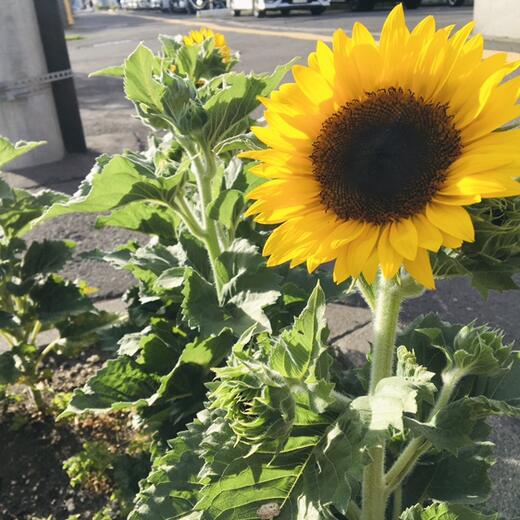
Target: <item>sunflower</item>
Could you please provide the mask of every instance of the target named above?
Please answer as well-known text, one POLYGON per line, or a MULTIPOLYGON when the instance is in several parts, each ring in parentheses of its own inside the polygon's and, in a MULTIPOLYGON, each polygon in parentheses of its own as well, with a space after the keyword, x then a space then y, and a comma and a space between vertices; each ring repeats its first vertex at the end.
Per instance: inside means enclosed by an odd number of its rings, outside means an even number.
POLYGON ((520 195, 520 184, 514 179, 520 168, 520 129, 493 132, 520 116, 520 78, 503 81, 520 63, 507 63, 506 54, 496 54, 483 60, 483 36, 472 36, 473 22, 453 34, 453 26, 436 30, 434 17, 427 17, 409 32, 401 4, 388 15, 378 43, 362 24, 355 23, 351 38, 341 30, 334 32, 332 48, 319 41, 306 66, 293 66, 294 83, 286 84, 263 101, 267 126, 252 129, 268 149, 245 152, 242 156, 259 161, 251 171, 269 180, 248 194, 255 201, 248 211, 260 223, 278 225, 265 243, 264 254, 269 256, 268 266, 290 261, 292 267, 306 262, 309 271, 326 262, 335 261, 334 278, 337 283, 362 275, 372 283, 379 268, 388 280, 403 267, 426 288, 435 288, 429 255, 442 247, 455 248, 474 240, 474 225, 465 207, 483 199, 520 195))
POLYGON ((190 46, 200 44, 204 41, 213 38, 214 40, 215 47, 219 52, 224 63, 229 63, 231 60, 231 51, 227 43, 225 38, 222 34, 205 27, 201 27, 198 31, 192 31, 187 35, 183 37, 184 45, 190 46))

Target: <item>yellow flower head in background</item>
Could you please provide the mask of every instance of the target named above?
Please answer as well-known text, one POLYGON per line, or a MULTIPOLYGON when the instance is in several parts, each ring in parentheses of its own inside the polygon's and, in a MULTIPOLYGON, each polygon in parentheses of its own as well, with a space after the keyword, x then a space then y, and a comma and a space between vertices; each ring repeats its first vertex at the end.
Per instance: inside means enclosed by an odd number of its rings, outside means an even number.
POLYGON ((247 213, 263 224, 280 224, 271 234, 264 248, 270 266, 290 261, 292 267, 306 262, 310 272, 323 263, 335 260, 334 277, 337 282, 362 274, 372 283, 379 266, 387 279, 393 277, 403 265, 414 278, 428 288, 435 287, 428 251, 437 252, 442 245, 454 249, 474 240, 474 225, 464 206, 480 203, 481 199, 520 195, 520 184, 513 179, 520 174, 520 129, 492 133, 520 115, 520 77, 504 82, 504 78, 520 65, 507 63, 505 54, 496 54, 483 60, 483 36, 471 36, 472 22, 453 34, 453 26, 436 30, 434 17, 427 17, 409 32, 401 4, 389 14, 378 43, 362 24, 356 23, 350 38, 341 29, 334 32, 332 49, 320 41, 305 66, 295 65, 292 70, 295 83, 286 84, 265 100, 267 127, 254 127, 254 134, 270 148, 246 153, 242 155, 261 162, 251 170, 269 180, 249 194, 255 201, 247 213))
POLYGON ((214 38, 215 47, 219 51, 224 63, 229 63, 231 60, 231 51, 223 34, 214 31, 208 28, 202 27, 197 31, 192 31, 187 35, 183 39, 185 45, 190 46, 202 43, 202 42, 211 38, 214 38))

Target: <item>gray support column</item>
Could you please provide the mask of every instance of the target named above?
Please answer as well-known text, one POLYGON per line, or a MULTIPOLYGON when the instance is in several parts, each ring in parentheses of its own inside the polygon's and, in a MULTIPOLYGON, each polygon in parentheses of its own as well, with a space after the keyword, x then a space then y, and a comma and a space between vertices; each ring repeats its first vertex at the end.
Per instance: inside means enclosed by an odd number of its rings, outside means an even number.
POLYGON ((59 160, 63 158, 65 151, 54 102, 51 83, 40 82, 36 79, 47 76, 47 68, 35 12, 33 0, 2 0, 2 7, 0 11, 0 134, 14 140, 46 140, 47 144, 15 161, 10 167, 15 169, 59 160))
POLYGON ((520 40, 520 0, 475 0, 474 5, 474 17, 477 25, 476 28, 480 32, 487 38, 492 39, 506 39, 520 40))

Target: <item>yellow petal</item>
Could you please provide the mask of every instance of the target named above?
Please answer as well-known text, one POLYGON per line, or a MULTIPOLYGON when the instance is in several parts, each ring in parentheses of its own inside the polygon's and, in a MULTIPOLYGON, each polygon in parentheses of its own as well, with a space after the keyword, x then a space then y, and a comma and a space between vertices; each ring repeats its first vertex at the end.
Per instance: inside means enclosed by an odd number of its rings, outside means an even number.
POLYGON ((414 217, 414 224, 417 230, 418 240, 418 244, 420 248, 424 248, 436 252, 439 250, 442 244, 443 237, 441 232, 422 214, 419 214, 414 217))
POLYGON ((474 226, 468 213, 464 208, 457 206, 451 206, 432 202, 427 205, 426 210, 426 215, 429 221, 442 231, 462 240, 470 242, 474 241, 474 226))
POLYGON ((405 267, 412 277, 428 289, 435 289, 435 283, 430 262, 429 253, 425 249, 419 248, 417 252, 416 258, 412 261, 404 259, 404 263, 405 267))
POLYGON ((388 279, 393 278, 402 264, 403 258, 392 246, 390 239, 390 233, 391 225, 387 225, 382 229, 378 244, 377 252, 383 275, 388 279))
POLYGON ((297 84, 308 99, 318 105, 331 99, 333 95, 333 91, 331 86, 326 81, 317 71, 300 65, 295 65, 292 70, 293 75, 297 84))
POLYGON ((417 231, 413 223, 410 219, 405 219, 391 224, 389 234, 390 243, 395 250, 406 259, 413 260, 417 252, 418 242, 418 236, 417 231))

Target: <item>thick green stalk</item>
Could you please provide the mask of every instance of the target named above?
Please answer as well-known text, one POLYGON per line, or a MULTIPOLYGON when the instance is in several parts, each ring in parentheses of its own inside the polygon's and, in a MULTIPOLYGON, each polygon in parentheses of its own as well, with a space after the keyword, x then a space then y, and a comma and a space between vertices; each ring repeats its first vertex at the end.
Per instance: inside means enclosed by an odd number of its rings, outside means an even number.
MULTIPOLYGON (((395 346, 395 340, 399 314, 402 298, 399 288, 393 280, 387 280, 381 275, 377 289, 373 326, 374 336, 369 394, 373 394, 379 381, 392 375, 395 346)), ((372 459, 372 463, 366 466, 363 477, 362 520, 384 520, 387 498, 384 493, 385 453, 385 444, 383 440, 380 445, 370 449, 369 453, 372 459)))
POLYGON ((215 221, 207 217, 207 207, 211 201, 211 181, 214 177, 216 173, 216 165, 214 156, 210 150, 203 149, 201 154, 192 156, 193 168, 197 183, 201 208, 201 215, 202 225, 204 229, 204 238, 213 272, 216 290, 219 300, 222 298, 222 282, 218 273, 217 264, 217 259, 223 251, 223 247, 219 240, 219 233, 217 225, 215 221))

